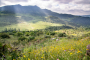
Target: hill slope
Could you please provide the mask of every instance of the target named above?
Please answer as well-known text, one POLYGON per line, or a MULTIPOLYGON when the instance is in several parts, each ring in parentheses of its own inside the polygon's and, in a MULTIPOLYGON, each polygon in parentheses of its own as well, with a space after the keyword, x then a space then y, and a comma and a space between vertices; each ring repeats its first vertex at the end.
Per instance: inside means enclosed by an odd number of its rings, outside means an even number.
MULTIPOLYGON (((86 26, 90 26, 90 17, 86 17, 76 16, 68 14, 61 14, 54 12, 51 11, 46 9, 42 9, 36 6, 28 6, 14 5, 9 5, 11 6, 6 6, 0 7, 0 21, 3 22, 1 21, 6 22, 6 18, 7 19, 8 23, 10 19, 10 24, 11 23, 15 22, 16 23, 18 23, 18 19, 19 21, 19 22, 23 20, 26 21, 31 21, 31 20, 35 22, 40 20, 43 21, 48 21, 46 20, 49 19, 44 17, 49 17, 50 19, 50 21, 51 19, 53 23, 58 23, 56 22, 64 24, 63 23, 65 24, 66 21, 69 25, 73 25, 77 26, 75 25, 86 26), (12 18, 6 17, 4 15, 10 16, 11 15, 15 16, 12 18), (12 22, 11 21, 11 20, 14 21, 12 22), (53 17, 50 17, 51 16, 53 17), (58 18, 55 18, 56 17, 58 18)), ((6 24, 2 23, 5 25, 8 25, 6 24)))

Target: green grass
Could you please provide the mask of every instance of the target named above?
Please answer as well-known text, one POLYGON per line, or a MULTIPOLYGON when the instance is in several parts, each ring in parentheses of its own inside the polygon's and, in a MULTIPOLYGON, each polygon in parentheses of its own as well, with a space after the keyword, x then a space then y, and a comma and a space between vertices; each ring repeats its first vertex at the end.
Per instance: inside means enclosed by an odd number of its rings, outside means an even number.
MULTIPOLYGON (((76 29, 65 29, 56 31, 57 33, 56 35, 52 36, 50 37, 52 38, 47 38, 43 37, 46 35, 44 34, 40 35, 35 37, 35 39, 28 42, 26 40, 24 41, 19 42, 18 40, 19 36, 16 36, 10 35, 10 39, 0 39, 2 41, 5 43, 9 44, 13 47, 15 48, 17 47, 22 50, 20 54, 18 54, 19 58, 18 56, 17 60, 88 60, 88 58, 90 57, 86 56, 86 49, 87 51, 86 47, 89 43, 90 45, 90 35, 85 37, 82 37, 83 33, 84 34, 90 33, 90 30, 87 30, 80 28, 76 29), (67 35, 67 37, 58 37, 58 34, 62 32, 65 32, 67 35), (70 38, 69 38, 72 34, 74 36, 70 38), (52 39, 53 38, 55 39, 52 39)), ((43 22, 39 22, 35 24, 38 25, 40 24, 38 23, 42 23, 39 25, 43 24, 43 22)), ((10 56, 11 55, 7 55, 9 60, 11 59, 10 56)), ((27 36, 23 35, 27 38, 30 36, 27 36)), ((48 23, 45 24, 48 25, 48 23)), ((12 58, 15 59, 17 58, 12 58)), ((14 56, 16 56, 15 54, 14 56)))
POLYGON ((27 60, 27 59, 34 60, 32 59, 37 60, 58 60, 56 59, 63 60, 79 60, 83 59, 87 60, 86 51, 86 47, 89 43, 90 45, 90 40, 89 42, 90 38, 88 37, 85 38, 80 40, 78 40, 76 41, 71 39, 69 40, 66 38, 59 39, 59 41, 56 41, 56 39, 52 41, 48 40, 48 42, 44 42, 43 44, 39 45, 39 44, 35 46, 33 45, 32 45, 29 47, 24 48, 22 56, 23 54, 23 56, 18 58, 18 59, 27 60))
POLYGON ((50 26, 62 26, 64 24, 58 24, 46 22, 40 21, 36 23, 32 23, 23 21, 17 24, 10 25, 2 27, 0 27, 0 31, 4 30, 6 27, 8 29, 13 28, 20 29, 22 31, 26 30, 30 30, 43 29, 50 26))

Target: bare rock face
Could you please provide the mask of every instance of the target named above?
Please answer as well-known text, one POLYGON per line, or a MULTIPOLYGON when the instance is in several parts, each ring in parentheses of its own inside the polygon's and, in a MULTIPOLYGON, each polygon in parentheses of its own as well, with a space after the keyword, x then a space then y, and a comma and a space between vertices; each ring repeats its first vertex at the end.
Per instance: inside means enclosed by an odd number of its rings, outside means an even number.
POLYGON ((89 57, 90 55, 90 43, 89 45, 87 45, 86 49, 86 53, 89 57))

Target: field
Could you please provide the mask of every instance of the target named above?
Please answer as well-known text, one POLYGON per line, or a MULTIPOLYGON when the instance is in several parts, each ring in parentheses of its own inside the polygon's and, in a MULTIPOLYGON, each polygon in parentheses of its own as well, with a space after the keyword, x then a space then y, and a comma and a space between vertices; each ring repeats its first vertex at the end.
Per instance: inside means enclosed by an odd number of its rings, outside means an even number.
POLYGON ((46 22, 41 21, 34 23, 22 21, 23 22, 20 22, 17 24, 10 25, 2 27, 0 27, 0 31, 4 30, 6 27, 7 29, 14 28, 22 30, 20 31, 30 30, 43 29, 47 28, 45 27, 54 26, 62 26, 64 24, 59 24, 46 22))
MULTIPOLYGON (((54 31, 42 30, 26 31, 22 31, 18 32, 20 31, 14 32, 16 31, 10 32, 5 33, 5 34, 9 34, 10 38, 1 38, 0 41, 1 39, 1 43, 6 44, 8 46, 7 49, 8 52, 2 53, 3 56, 0 58, 3 60, 3 59, 12 60, 12 59, 15 60, 88 60, 90 57, 86 55, 86 50, 89 50, 87 49, 86 48, 86 47, 89 43, 90 45, 90 29, 86 29, 81 27, 77 29, 63 29, 54 31), (30 39, 30 37, 35 37, 32 39, 30 39), (67 34, 65 35, 61 36, 63 35, 61 34, 67 34), (4 56, 6 57, 4 59, 3 55, 4 56), (19 39, 22 38, 24 39, 19 39)), ((41 23, 40 21, 39 23, 41 23)), ((47 24, 48 26, 48 23, 47 24)))

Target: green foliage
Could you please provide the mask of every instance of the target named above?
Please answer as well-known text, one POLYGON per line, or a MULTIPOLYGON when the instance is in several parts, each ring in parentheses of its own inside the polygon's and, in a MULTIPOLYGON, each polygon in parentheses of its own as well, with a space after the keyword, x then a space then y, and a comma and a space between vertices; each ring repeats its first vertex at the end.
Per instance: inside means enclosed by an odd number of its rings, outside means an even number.
POLYGON ((46 35, 43 37, 47 38, 51 38, 51 36, 50 35, 46 35))
POLYGON ((25 31, 21 31, 24 33, 25 33, 25 31))
POLYGON ((81 35, 84 37, 90 36, 90 33, 88 33, 86 34, 81 35))
POLYGON ((25 35, 28 36, 29 36, 29 32, 26 32, 25 35))
POLYGON ((4 44, 4 46, 1 42, 0 44, 0 58, 4 59, 2 60, 7 60, 5 59, 10 60, 15 59, 19 57, 20 53, 17 49, 11 47, 11 46, 4 44))
POLYGON ((47 32, 46 35, 50 35, 50 32, 47 32))
POLYGON ((1 57, 8 52, 8 48, 6 44, 4 46, 1 42, 0 44, 0 57, 1 57))
POLYGON ((38 36, 44 33, 42 32, 44 31, 39 31, 35 34, 38 36))
POLYGON ((30 31, 30 35, 32 36, 36 36, 36 33, 34 31, 30 31))
POLYGON ((20 36, 24 34, 21 32, 17 32, 17 34, 15 35, 20 36))
POLYGON ((16 33, 16 31, 13 31, 13 33, 16 33))
POLYGON ((10 55, 11 55, 11 58, 14 59, 18 58, 20 54, 17 50, 13 48, 10 55))
POLYGON ((34 36, 30 36, 28 39, 28 41, 34 40, 36 38, 34 36))
POLYGON ((56 33, 55 32, 51 32, 50 35, 55 35, 56 33))
POLYGON ((72 29, 74 28, 70 26, 66 26, 62 25, 64 26, 51 26, 44 29, 46 30, 53 31, 63 29, 72 29))
POLYGON ((9 32, 9 35, 14 35, 14 33, 13 32, 9 32))
POLYGON ((1 42, 0 44, 0 57, 2 57, 3 53, 2 55, 2 50, 1 49, 3 45, 2 44, 1 42))
POLYGON ((23 41, 27 39, 26 37, 22 36, 18 38, 19 41, 23 41))
POLYGON ((66 37, 67 36, 66 33, 60 33, 59 32, 58 37, 66 37))
POLYGON ((6 33, 1 33, 0 36, 2 38, 10 38, 10 36, 6 33))

